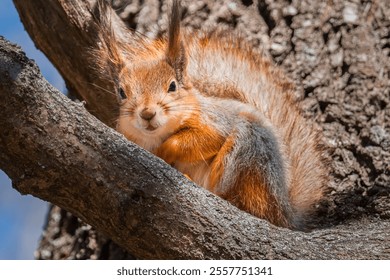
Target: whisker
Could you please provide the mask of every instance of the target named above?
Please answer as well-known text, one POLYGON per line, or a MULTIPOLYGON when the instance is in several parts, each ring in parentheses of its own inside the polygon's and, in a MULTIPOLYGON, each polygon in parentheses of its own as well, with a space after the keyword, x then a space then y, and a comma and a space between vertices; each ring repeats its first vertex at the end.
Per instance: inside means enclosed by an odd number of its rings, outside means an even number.
POLYGON ((130 114, 128 115, 133 114, 134 114, 134 110, 120 110, 120 114, 130 114))
POLYGON ((170 107, 166 108, 166 111, 173 112, 187 112, 185 113, 191 112, 189 113, 201 112, 201 110, 192 108, 192 107, 170 107))
POLYGON ((157 103, 162 104, 161 106, 165 105, 164 104, 164 101, 166 97, 167 97, 169 93, 167 91, 164 96, 160 102, 157 103))
POLYGON ((131 116, 126 114, 122 114, 120 115, 119 115, 118 119, 123 118, 125 118, 131 116))
POLYGON ((89 83, 90 85, 95 86, 95 87, 100 89, 114 96, 118 96, 117 95, 116 93, 106 89, 106 88, 100 86, 94 83, 89 83))
POLYGON ((187 110, 200 111, 201 109, 197 106, 193 106, 185 104, 185 105, 178 104, 176 105, 168 104, 163 107, 165 107, 170 110, 177 110, 175 111, 183 110, 187 110))
POLYGON ((121 110, 120 113, 120 115, 125 115, 130 116, 134 115, 134 111, 132 110, 121 110))

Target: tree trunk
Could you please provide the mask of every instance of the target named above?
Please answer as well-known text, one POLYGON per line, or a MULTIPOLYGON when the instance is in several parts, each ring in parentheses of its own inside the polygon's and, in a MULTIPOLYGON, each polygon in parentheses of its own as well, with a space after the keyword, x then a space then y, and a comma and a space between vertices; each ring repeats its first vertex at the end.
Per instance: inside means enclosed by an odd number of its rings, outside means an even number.
MULTIPOLYGON (((214 196, 186 181, 160 161, 123 140, 119 135, 88 116, 82 107, 57 96, 35 79, 31 86, 12 75, 26 68, 26 80, 29 71, 37 73, 17 51, 12 66, 0 67, 11 76, 2 80, 1 93, 1 126, 5 128, 1 140, 1 167, 10 175, 17 190, 38 196, 72 212, 99 231, 92 229, 64 211, 53 206, 38 254, 40 258, 178 258, 390 258, 388 233, 390 212, 390 85, 389 32, 390 4, 386 1, 278 1, 220 1, 185 2, 184 24, 191 28, 212 28, 216 24, 227 29, 235 29, 256 47, 262 47, 288 74, 297 84, 297 94, 303 99, 302 106, 307 117, 313 118, 324 128, 324 144, 332 149, 333 188, 319 216, 319 225, 329 227, 305 233, 276 228, 237 210, 214 196), (73 135, 67 146, 57 140, 65 138, 64 133, 73 135), (40 94, 29 96, 24 86, 40 94), (26 112, 15 117, 14 112, 26 112)), ((100 78, 90 58, 84 54, 96 45, 93 1, 14 1, 25 27, 37 45, 56 66, 79 98, 86 101, 87 109, 108 125, 112 125, 119 104, 106 92, 113 90, 111 82, 100 78)), ((135 2, 123 7, 119 1, 114 1, 115 8, 129 26, 152 36, 158 35, 156 26, 165 26, 167 2, 152 1, 135 2)), ((3 46, 2 58, 11 56, 12 51, 3 46)), ((113 15, 114 24, 120 24, 113 15)), ((10 62, 4 58, 2 65, 10 62)))

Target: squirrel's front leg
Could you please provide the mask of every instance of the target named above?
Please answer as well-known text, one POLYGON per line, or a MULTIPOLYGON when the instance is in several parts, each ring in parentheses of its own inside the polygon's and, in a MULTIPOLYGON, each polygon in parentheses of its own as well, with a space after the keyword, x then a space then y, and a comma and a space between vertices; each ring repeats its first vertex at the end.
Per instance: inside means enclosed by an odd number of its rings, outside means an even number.
POLYGON ((185 128, 180 130, 168 138, 155 152, 156 155, 164 160, 169 164, 173 164, 177 162, 193 163, 207 160, 216 155, 222 145, 224 140, 222 136, 221 136, 212 129, 205 127, 200 128, 185 128))

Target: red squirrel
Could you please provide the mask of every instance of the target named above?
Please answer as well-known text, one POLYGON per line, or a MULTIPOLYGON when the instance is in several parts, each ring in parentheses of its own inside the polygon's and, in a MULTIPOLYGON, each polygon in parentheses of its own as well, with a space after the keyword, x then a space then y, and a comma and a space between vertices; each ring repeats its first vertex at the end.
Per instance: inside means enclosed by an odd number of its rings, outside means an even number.
POLYGON ((167 37, 152 40, 136 34, 129 37, 136 41, 127 44, 117 41, 111 31, 102 31, 100 48, 96 56, 103 68, 107 69, 115 82, 120 100, 120 114, 117 121, 117 130, 127 138, 161 158, 195 182, 241 209, 279 226, 295 229, 305 229, 305 224, 323 195, 327 177, 318 135, 308 120, 302 117, 295 101, 293 87, 279 70, 267 59, 234 36, 225 36, 218 32, 189 34, 183 32, 180 26, 180 9, 178 1, 173 1, 167 37))

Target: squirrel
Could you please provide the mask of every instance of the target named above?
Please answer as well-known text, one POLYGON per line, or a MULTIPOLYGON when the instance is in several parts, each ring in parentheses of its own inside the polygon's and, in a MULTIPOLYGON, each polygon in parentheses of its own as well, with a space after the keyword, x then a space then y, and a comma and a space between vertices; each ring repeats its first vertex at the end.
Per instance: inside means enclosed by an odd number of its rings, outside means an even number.
POLYGON ((161 158, 198 184, 243 210, 278 226, 305 231, 309 219, 323 195, 327 179, 327 173, 318 133, 310 122, 303 118, 295 101, 293 85, 287 80, 281 70, 277 69, 269 60, 236 37, 217 32, 188 34, 182 31, 180 24, 181 16, 179 1, 174 0, 169 21, 167 37, 152 40, 134 32, 128 37, 132 39, 128 43, 117 41, 108 26, 103 24, 100 39, 101 45, 96 54, 102 69, 106 69, 116 85, 120 108, 116 129, 128 139, 161 158))

